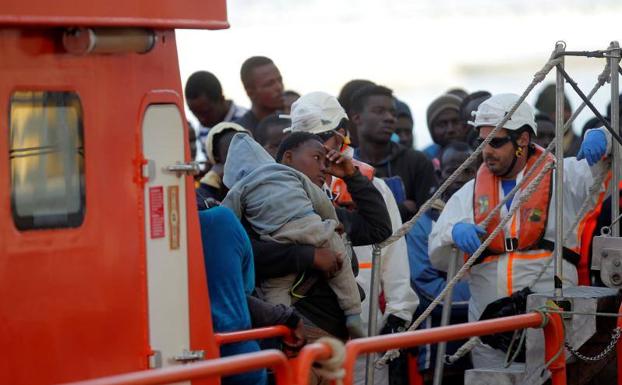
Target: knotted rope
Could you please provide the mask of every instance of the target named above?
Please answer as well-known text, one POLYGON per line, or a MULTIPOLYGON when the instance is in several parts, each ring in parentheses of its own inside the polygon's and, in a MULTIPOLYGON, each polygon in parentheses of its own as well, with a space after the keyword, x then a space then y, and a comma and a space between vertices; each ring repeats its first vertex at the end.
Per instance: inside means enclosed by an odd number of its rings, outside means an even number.
POLYGON ((342 341, 332 337, 321 337, 315 342, 324 343, 330 346, 332 353, 331 357, 325 360, 320 360, 316 362, 321 366, 315 368, 316 373, 322 378, 335 381, 336 385, 343 385, 343 379, 346 373, 343 367, 343 364, 345 360, 346 351, 345 346, 342 341))

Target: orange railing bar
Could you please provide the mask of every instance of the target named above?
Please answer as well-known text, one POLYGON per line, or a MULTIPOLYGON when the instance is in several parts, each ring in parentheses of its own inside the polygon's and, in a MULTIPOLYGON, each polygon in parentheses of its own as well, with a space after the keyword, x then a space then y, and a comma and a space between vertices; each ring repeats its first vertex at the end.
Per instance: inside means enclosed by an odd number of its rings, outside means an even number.
POLYGON ((224 333, 215 333, 215 341, 218 346, 239 342, 251 340, 258 340, 270 338, 281 337, 287 338, 291 336, 292 330, 286 326, 280 325, 267 327, 224 333))
MULTIPOLYGON (((346 356, 344 364, 346 371, 346 376, 344 380, 344 385, 352 385, 353 381, 352 376, 356 359, 362 353, 382 352, 391 349, 412 347, 425 344, 462 339, 469 337, 492 334, 526 328, 538 328, 545 324, 545 360, 550 360, 563 346, 563 328, 561 318, 558 314, 545 315, 535 312, 527 314, 436 328, 417 331, 378 336, 351 340, 346 345, 346 356)), ((550 367, 554 385, 565 384, 565 359, 563 349, 550 367)))
POLYGON ((277 350, 266 350, 261 352, 242 354, 233 356, 166 368, 140 371, 77 382, 64 385, 160 385, 202 378, 227 376, 264 368, 271 368, 274 372, 276 384, 285 385, 292 385, 292 373, 287 359, 283 353, 277 350))
POLYGON ((307 345, 301 350, 297 358, 293 360, 294 366, 294 377, 296 385, 308 385, 309 381, 311 368, 314 362, 318 360, 324 360, 330 358, 332 355, 332 349, 328 344, 315 342, 307 345))
MULTIPOLYGON (((617 348, 616 346, 617 354, 617 373, 618 385, 622 385, 622 339, 619 339, 617 343, 617 348)), ((621 327, 622 329, 622 317, 618 317, 617 322, 617 327, 621 327)), ((620 314, 622 314, 622 303, 621 303, 619 311, 620 314)))

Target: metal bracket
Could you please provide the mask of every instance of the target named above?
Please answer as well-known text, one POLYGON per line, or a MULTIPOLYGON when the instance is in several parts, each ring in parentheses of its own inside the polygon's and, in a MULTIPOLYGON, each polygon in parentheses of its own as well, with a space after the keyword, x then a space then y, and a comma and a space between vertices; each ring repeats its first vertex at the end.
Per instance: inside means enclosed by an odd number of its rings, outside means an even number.
POLYGON ((593 241, 592 270, 600 270, 600 275, 603 282, 607 287, 614 288, 622 288, 622 237, 596 236, 593 241))
POLYGON ((173 357, 173 360, 177 362, 184 363, 192 362, 202 360, 205 358, 205 351, 201 350, 188 350, 184 349, 181 354, 177 355, 173 357))
POLYGON ((164 168, 164 172, 169 172, 176 173, 179 178, 182 174, 191 175, 196 175, 200 173, 200 166, 198 162, 193 161, 186 163, 178 162, 174 165, 170 165, 164 168))
POLYGON ((145 159, 146 163, 142 166, 142 175, 143 177, 147 182, 153 180, 155 176, 156 172, 155 165, 155 161, 150 159, 145 159))
POLYGON ((162 356, 161 351, 155 350, 154 350, 152 354, 149 357, 149 367, 150 369, 161 368, 162 366, 162 356))

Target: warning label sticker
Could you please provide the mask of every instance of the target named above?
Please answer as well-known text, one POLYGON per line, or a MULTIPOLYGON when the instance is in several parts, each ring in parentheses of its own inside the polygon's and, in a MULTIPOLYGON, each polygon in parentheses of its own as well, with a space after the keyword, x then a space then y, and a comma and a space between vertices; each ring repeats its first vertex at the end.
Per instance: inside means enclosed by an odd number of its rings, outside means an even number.
POLYGON ((149 205, 150 227, 150 236, 152 239, 165 237, 164 201, 164 191, 162 186, 149 187, 149 205))

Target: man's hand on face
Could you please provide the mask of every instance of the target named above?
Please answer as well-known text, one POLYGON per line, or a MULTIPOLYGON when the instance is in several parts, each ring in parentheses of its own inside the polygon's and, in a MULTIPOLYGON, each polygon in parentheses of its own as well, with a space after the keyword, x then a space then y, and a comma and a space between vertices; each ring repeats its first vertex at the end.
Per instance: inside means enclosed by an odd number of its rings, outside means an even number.
POLYGON ((343 262, 341 255, 329 248, 316 248, 314 253, 313 264, 314 268, 323 272, 328 276, 331 277, 333 276, 341 269, 343 262))
POLYGON ((331 149, 325 146, 326 152, 327 150, 326 158, 328 161, 328 173, 334 176, 339 178, 350 177, 354 175, 356 171, 356 169, 352 162, 352 160, 343 154, 333 149, 331 149))

